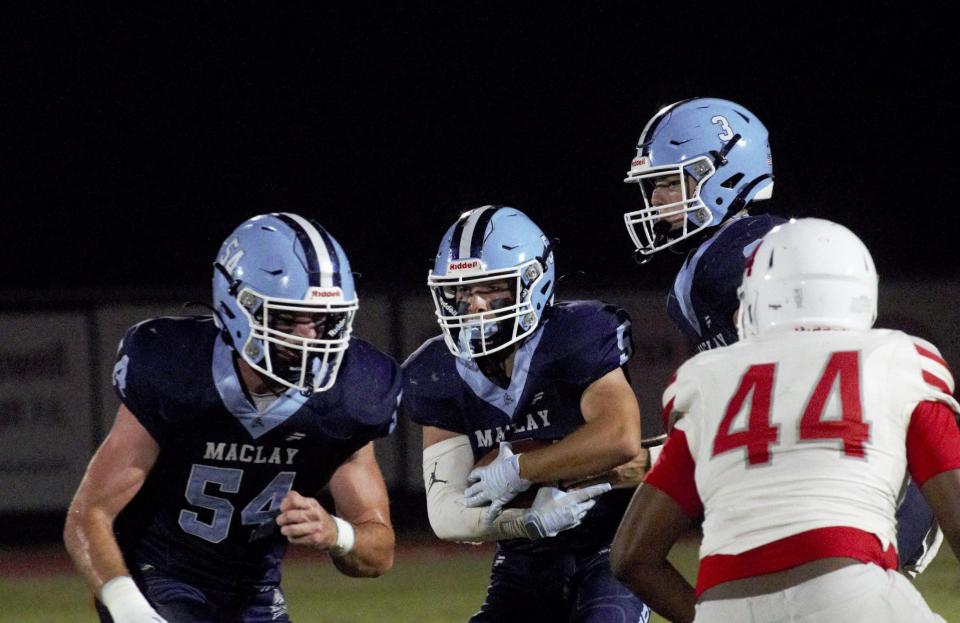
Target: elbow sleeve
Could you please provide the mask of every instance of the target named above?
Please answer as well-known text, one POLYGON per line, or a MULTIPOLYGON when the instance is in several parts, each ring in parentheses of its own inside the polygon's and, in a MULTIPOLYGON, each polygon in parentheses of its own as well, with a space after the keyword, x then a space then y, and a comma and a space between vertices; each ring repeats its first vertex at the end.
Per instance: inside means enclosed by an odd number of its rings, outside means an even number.
POLYGON ((474 464, 473 453, 468 439, 464 434, 441 441, 423 450, 423 474, 426 493, 428 515, 431 527, 437 536, 443 540, 473 542, 494 541, 527 537, 523 522, 524 509, 508 509, 503 511, 490 526, 483 525, 487 507, 467 508, 464 504, 464 491, 467 486, 467 477, 474 464))

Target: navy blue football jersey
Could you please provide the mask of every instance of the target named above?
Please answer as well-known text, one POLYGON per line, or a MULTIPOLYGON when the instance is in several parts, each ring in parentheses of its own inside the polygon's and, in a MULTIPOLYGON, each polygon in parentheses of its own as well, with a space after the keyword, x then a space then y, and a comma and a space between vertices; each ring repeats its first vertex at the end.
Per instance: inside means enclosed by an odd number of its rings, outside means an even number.
POLYGON ((746 258, 751 254, 761 238, 775 226, 784 223, 787 219, 771 215, 734 217, 688 256, 676 278, 672 291, 668 294, 667 309, 669 316, 687 338, 693 349, 701 351, 734 343, 738 340, 737 329, 732 317, 739 306, 737 291, 742 281, 746 258))
MULTIPOLYGON (((417 423, 463 434, 469 438, 476 461, 499 446, 499 441, 538 440, 560 440, 585 424, 579 405, 581 396, 588 386, 611 371, 624 366, 632 354, 631 320, 623 309, 598 301, 557 302, 544 312, 540 325, 517 349, 509 387, 503 388, 488 379, 473 361, 466 361, 451 354, 440 336, 428 340, 403 364, 404 386, 403 412, 417 423)), ((506 542, 504 547, 526 549, 532 548, 565 549, 609 544, 631 492, 618 490, 602 495, 579 528, 562 532, 557 537, 535 541, 521 540, 506 542)))
POLYGON ((160 454, 142 489, 119 516, 114 528, 131 571, 153 569, 204 587, 240 591, 280 583, 279 563, 287 544, 274 523, 281 501, 290 489, 314 497, 327 483, 334 471, 352 454, 372 440, 388 435, 394 426, 401 385, 398 364, 367 343, 353 338, 343 359, 336 384, 330 390, 305 397, 292 388, 260 412, 248 400, 235 370, 234 355, 209 317, 151 319, 130 329, 121 343, 113 376, 115 393, 159 444, 160 454))

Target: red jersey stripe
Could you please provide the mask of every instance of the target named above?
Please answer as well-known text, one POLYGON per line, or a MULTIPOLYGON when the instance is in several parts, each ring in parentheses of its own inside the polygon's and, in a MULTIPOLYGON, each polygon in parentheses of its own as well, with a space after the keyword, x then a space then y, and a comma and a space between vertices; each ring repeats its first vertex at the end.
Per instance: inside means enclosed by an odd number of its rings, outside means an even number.
POLYGON ((915 343, 915 348, 920 355, 928 358, 938 363, 949 370, 949 367, 944 359, 937 355, 937 354, 930 351, 915 343))
POLYGON ((935 375, 923 369, 922 374, 923 380, 930 385, 935 387, 950 396, 952 393, 947 383, 935 375))
POLYGON ((893 542, 884 550, 879 539, 872 533, 850 527, 828 527, 804 532, 781 539, 735 555, 725 554, 710 555, 701 560, 697 578, 696 592, 698 596, 711 587, 730 581, 772 573, 788 569, 823 558, 834 557, 852 558, 865 563, 873 563, 885 569, 897 569, 898 557, 893 542))

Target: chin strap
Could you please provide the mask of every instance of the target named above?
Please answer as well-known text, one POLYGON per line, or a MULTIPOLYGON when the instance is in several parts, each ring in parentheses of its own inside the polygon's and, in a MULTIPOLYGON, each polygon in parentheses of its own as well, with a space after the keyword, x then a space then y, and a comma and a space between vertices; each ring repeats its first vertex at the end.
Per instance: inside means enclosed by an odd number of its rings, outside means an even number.
POLYGON ((726 156, 733 148, 742 137, 741 134, 737 133, 728 141, 724 145, 720 151, 710 151, 709 153, 713 156, 714 160, 713 164, 716 170, 727 164, 726 156))
MULTIPOLYGON (((670 239, 668 235, 671 230, 671 224, 665 221, 658 221, 653 226, 654 236, 653 247, 670 239)), ((641 249, 635 249, 633 253, 633 258, 636 263, 640 265, 644 265, 650 262, 657 253, 642 254, 641 249)), ((673 253, 682 255, 687 253, 689 249, 684 243, 684 240, 665 247, 673 253)), ((699 232, 687 238, 687 240, 699 237, 699 232)))
POLYGON ((774 178, 769 173, 756 178, 744 187, 734 200, 721 222, 721 224, 736 214, 747 208, 748 202, 746 198, 755 187, 763 181, 774 178))

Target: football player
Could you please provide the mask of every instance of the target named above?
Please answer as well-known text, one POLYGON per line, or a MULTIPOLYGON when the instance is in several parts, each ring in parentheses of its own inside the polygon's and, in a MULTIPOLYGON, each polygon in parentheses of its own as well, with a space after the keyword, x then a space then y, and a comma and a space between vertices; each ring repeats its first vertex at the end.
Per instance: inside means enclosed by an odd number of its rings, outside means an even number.
POLYGON ((664 393, 664 410, 674 423, 662 453, 635 496, 614 541, 612 559, 616 574, 668 620, 708 622, 753 621, 855 622, 939 621, 913 586, 898 571, 895 509, 905 469, 930 503, 955 553, 960 552, 960 435, 952 374, 934 345, 898 331, 875 329, 878 278, 869 251, 850 230, 821 219, 801 219, 776 227, 764 237, 746 264, 739 306, 740 341, 729 347, 700 353, 683 364, 664 393), (665 560, 673 542, 700 515, 704 520, 696 590, 665 560))
POLYGON ((439 538, 461 541, 498 541, 487 599, 470 621, 646 621, 650 610, 611 575, 608 546, 630 496, 629 478, 615 469, 641 455, 639 406, 622 369, 632 354, 630 320, 622 309, 597 301, 553 302, 557 272, 551 242, 527 216, 512 207, 486 206, 463 213, 444 235, 428 280, 442 334, 426 342, 404 363, 404 411, 423 428, 423 467, 430 523, 439 538), (509 508, 509 504, 517 494, 540 485, 531 507, 509 508), (563 492, 556 486, 563 481, 605 482, 563 492), (492 454, 497 456, 488 465, 473 467, 492 454), (534 449, 519 452, 526 443, 534 449))
MULTIPOLYGON (((716 98, 695 98, 668 105, 655 114, 644 129, 625 181, 638 184, 645 207, 624 215, 627 230, 636 248, 635 254, 642 262, 664 249, 687 254, 667 301, 667 313, 697 352, 734 343, 738 339, 734 317, 739 304, 737 296, 745 261, 764 234, 786 219, 768 214, 752 215, 747 211, 757 203, 771 198, 774 182, 768 130, 753 113, 736 103, 716 98)), ((908 483, 898 513, 898 542, 902 568, 913 576, 922 571, 938 551, 942 538, 930 509, 914 484, 908 483)))
POLYGON ((240 225, 224 242, 213 265, 213 316, 155 318, 130 328, 120 345, 112 380, 121 405, 110 432, 90 462, 69 509, 64 535, 67 549, 98 600, 100 619, 117 623, 234 621, 251 623, 289 620, 280 584, 280 563, 288 543, 328 552, 339 571, 350 576, 379 576, 392 566, 394 540, 385 485, 371 443, 393 430, 401 387, 399 368, 393 360, 350 334, 358 301, 348 260, 339 243, 317 223, 292 213, 256 216, 240 225), (337 512, 325 510, 314 496, 328 484, 337 512))

